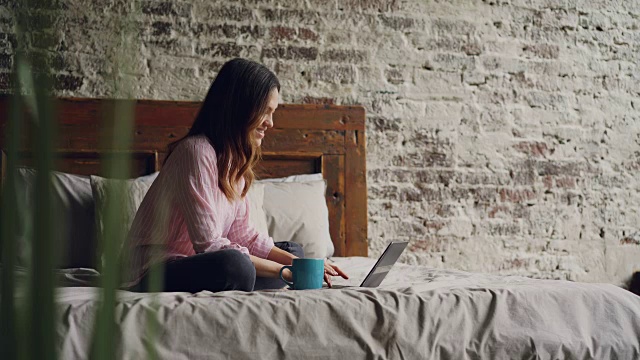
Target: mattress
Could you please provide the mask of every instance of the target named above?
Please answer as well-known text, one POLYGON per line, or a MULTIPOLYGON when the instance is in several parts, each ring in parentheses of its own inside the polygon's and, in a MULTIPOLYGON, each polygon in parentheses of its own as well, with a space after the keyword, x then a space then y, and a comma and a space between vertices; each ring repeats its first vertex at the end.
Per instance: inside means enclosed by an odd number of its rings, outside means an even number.
MULTIPOLYGON (((376 259, 352 257, 333 260, 352 277, 348 280, 335 279, 334 284, 352 287, 299 291, 286 289, 250 292, 144 294, 120 291, 116 314, 119 329, 117 355, 120 359, 137 359, 146 357, 145 346, 151 342, 162 359, 414 359, 425 358, 448 359, 640 359, 640 297, 613 285, 580 283, 554 280, 538 280, 514 276, 499 276, 397 264, 377 289, 357 287, 376 259), (149 336, 148 325, 151 321, 158 322, 159 330, 155 337, 149 336)), ((99 290, 92 287, 64 287, 57 290, 59 348, 63 359, 88 359, 93 315, 98 307, 99 290)))

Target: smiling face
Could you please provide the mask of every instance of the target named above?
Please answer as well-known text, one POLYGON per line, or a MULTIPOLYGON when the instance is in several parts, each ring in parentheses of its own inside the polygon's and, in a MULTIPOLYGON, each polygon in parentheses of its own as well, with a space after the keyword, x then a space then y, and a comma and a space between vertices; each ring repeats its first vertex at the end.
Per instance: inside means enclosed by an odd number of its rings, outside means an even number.
POLYGON ((261 117, 260 122, 258 126, 254 131, 254 138, 257 146, 261 146, 266 130, 267 130, 273 127, 273 115, 278 105, 278 99, 279 93, 277 88, 271 89, 271 91, 267 99, 267 106, 266 111, 261 117))

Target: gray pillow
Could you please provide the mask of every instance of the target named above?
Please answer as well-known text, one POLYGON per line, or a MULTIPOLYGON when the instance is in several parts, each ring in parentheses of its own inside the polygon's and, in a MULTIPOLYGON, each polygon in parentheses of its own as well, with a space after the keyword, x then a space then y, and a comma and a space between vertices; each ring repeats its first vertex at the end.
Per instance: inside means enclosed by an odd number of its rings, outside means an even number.
POLYGON ((91 187, 95 201, 95 216, 94 220, 99 238, 104 238, 105 225, 104 224, 104 213, 105 215, 109 187, 116 186, 124 186, 123 201, 118 210, 119 219, 118 224, 122 224, 124 237, 120 243, 119 252, 122 248, 123 242, 126 237, 135 217, 136 213, 146 194, 159 173, 156 172, 149 175, 143 176, 133 179, 120 180, 110 179, 92 175, 90 178, 91 187))
MULTIPOLYGON (((94 217, 94 204, 89 177, 58 172, 52 172, 53 195, 52 202, 55 223, 58 229, 51 234, 52 240, 56 244, 55 249, 60 252, 56 255, 59 260, 55 266, 59 268, 96 268, 96 237, 94 217)), ((36 170, 29 168, 17 168, 16 193, 18 200, 17 218, 18 228, 18 251, 17 266, 28 266, 31 261, 31 244, 27 239, 33 236, 34 229, 33 218, 36 204, 35 194, 36 170)))

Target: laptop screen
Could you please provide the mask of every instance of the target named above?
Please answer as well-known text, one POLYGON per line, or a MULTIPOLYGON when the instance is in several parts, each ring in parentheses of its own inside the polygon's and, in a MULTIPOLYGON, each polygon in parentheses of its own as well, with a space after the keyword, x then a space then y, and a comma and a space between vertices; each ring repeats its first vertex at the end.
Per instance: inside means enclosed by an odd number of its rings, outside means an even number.
POLYGON ((379 286, 407 246, 408 242, 401 242, 390 242, 385 250, 360 286, 363 287, 375 287, 379 286))

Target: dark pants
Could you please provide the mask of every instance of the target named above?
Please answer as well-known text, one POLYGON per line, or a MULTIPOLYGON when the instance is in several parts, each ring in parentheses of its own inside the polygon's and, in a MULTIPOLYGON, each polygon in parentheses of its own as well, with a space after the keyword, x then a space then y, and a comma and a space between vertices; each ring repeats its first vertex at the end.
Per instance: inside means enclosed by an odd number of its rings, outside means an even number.
MULTIPOLYGON (((269 289, 276 289, 284 287, 284 282, 278 278, 272 278, 256 277, 255 267, 248 257, 236 250, 227 249, 209 253, 204 253, 169 261, 164 264, 164 284, 163 291, 170 292, 189 292, 194 293, 204 290, 214 292, 232 290, 247 291, 269 289)), ((277 242, 275 246, 299 257, 304 257, 302 246, 289 242, 277 242)), ((148 291, 148 273, 142 279, 135 290, 144 292, 148 291)))

